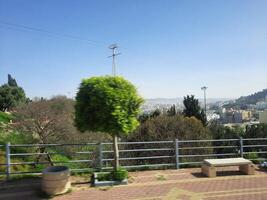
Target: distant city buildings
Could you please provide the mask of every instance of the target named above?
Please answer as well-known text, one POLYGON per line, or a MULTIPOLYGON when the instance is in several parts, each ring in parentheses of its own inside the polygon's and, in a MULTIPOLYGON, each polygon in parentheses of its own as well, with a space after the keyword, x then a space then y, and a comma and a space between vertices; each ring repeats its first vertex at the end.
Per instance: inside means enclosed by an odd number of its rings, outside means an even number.
POLYGON ((235 110, 232 109, 228 110, 224 110, 221 114, 221 119, 220 119, 223 124, 234 123, 241 123, 250 121, 252 117, 252 115, 251 111, 241 110, 235 110))
POLYGON ((267 110, 264 111, 259 113, 259 122, 262 123, 267 123, 267 110))
MULTIPOLYGON (((216 121, 227 126, 233 126, 237 125, 244 126, 256 124, 261 123, 267 123, 267 96, 264 100, 260 101, 255 104, 247 104, 247 108, 240 109, 233 106, 227 106, 232 103, 234 106, 234 101, 219 101, 209 102, 207 105, 207 113, 206 113, 208 121, 216 121)), ((172 106, 175 105, 177 111, 181 113, 184 107, 183 106, 182 98, 170 99, 162 99, 152 99, 146 100, 145 104, 143 105, 142 109, 144 113, 150 113, 156 110, 158 110, 164 113, 172 106)))

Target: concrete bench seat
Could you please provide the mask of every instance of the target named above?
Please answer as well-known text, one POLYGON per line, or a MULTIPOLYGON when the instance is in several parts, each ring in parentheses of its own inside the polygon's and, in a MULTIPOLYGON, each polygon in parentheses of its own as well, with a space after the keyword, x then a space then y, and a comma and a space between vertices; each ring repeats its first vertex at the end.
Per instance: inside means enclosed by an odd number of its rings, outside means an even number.
POLYGON ((203 161, 202 166, 202 173, 207 176, 210 177, 216 177, 216 167, 237 166, 239 166, 239 170, 243 172, 248 175, 254 175, 255 171, 254 166, 252 162, 246 159, 242 158, 226 158, 224 159, 207 159, 203 161))

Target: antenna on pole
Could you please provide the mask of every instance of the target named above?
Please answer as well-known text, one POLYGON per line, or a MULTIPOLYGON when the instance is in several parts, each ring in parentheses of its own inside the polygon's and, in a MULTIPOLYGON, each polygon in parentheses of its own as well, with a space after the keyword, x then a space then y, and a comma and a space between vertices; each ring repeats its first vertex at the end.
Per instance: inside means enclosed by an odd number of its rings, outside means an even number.
POLYGON ((116 48, 117 50, 118 46, 117 44, 111 44, 109 47, 109 49, 113 50, 112 51, 112 55, 107 58, 111 58, 112 56, 112 75, 115 76, 116 76, 116 65, 115 58, 116 56, 122 54, 120 53, 116 53, 116 48))
POLYGON ((202 89, 201 90, 205 91, 204 92, 204 102, 205 116, 207 111, 206 104, 206 91, 208 87, 204 86, 200 88, 202 89))

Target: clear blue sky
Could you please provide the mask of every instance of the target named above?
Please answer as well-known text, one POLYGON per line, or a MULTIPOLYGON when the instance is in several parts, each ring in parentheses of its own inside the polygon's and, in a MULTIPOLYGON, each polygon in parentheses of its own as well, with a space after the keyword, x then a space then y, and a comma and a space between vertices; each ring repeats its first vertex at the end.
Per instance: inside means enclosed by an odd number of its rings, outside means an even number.
POLYGON ((134 83, 144 98, 167 97, 181 97, 187 94, 194 94, 198 97, 203 96, 200 87, 204 85, 208 86, 207 97, 236 97, 249 94, 267 87, 267 0, 135 0, 44 0, 0 0, 0 21, 38 28, 58 33, 78 36, 95 42, 81 41, 50 34, 32 31, 0 23, 0 84, 6 82, 8 72, 12 74, 30 97, 39 96, 49 97, 53 95, 62 94, 74 96, 82 78, 111 74, 111 60, 107 58, 111 53, 107 46, 114 42, 119 44, 122 55, 118 56, 118 73, 134 83))

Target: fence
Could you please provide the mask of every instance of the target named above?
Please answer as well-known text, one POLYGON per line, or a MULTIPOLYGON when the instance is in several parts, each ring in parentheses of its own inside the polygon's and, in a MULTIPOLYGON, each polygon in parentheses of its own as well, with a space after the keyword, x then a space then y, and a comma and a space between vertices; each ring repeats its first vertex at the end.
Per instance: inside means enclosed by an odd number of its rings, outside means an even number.
MULTIPOLYGON (((200 165, 203 159, 212 158, 239 157, 246 157, 254 161, 259 161, 266 160, 267 150, 267 138, 241 138, 239 139, 200 140, 187 140, 161 141, 125 142, 119 142, 120 163, 123 167, 129 169, 165 168, 174 168, 178 169, 181 167, 192 166, 196 166, 200 165)), ((12 174, 38 174, 45 166, 62 164, 70 166, 72 172, 79 171, 81 172, 86 171, 107 170, 112 169, 113 154, 112 143, 97 143, 75 144, 12 144, 8 143, 5 145, 0 145, 0 156, 5 158, 0 160, 0 170, 2 166, 0 174, 5 175, 8 180, 12 174), (62 159, 58 159, 59 155, 65 155, 69 159, 62 159), (26 170, 20 171, 19 166, 27 166, 26 170)))

